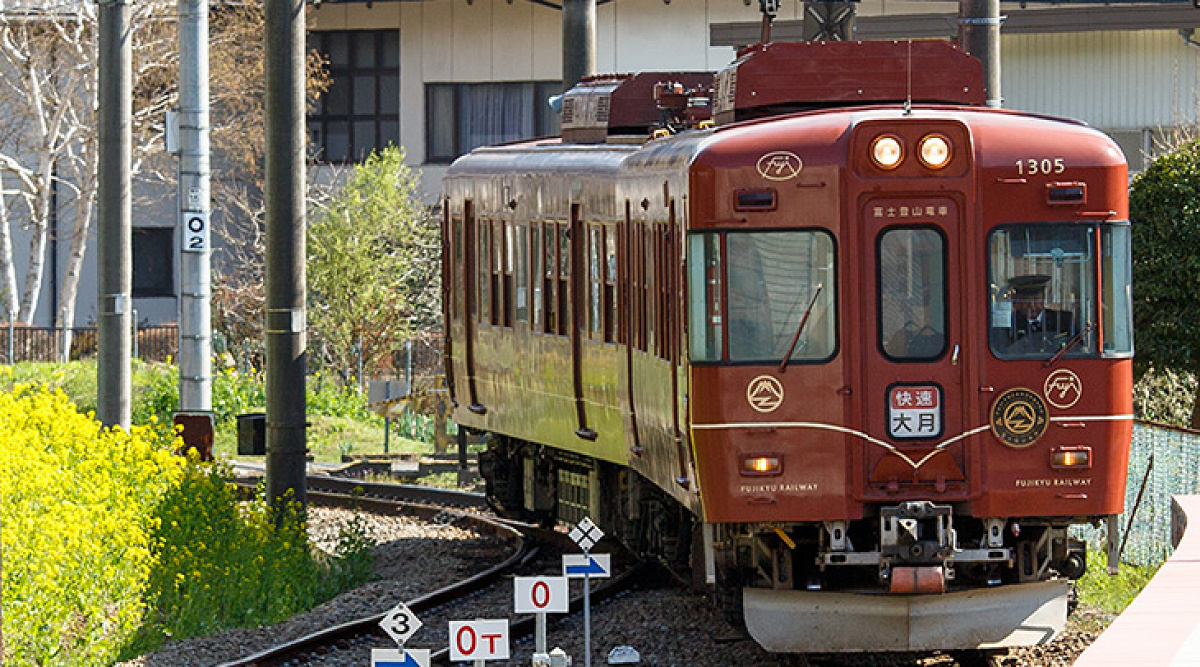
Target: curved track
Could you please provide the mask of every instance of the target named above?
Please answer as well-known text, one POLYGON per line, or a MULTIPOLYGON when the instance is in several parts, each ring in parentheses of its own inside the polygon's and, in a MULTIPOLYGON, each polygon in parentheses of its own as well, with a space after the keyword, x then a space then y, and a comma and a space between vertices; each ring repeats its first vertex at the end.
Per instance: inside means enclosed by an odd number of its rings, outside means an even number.
MULTIPOLYGON (((309 477, 309 502, 389 514, 402 513, 430 520, 469 524, 478 531, 518 543, 512 555, 504 561, 466 579, 406 602, 411 611, 418 616, 493 587, 507 584, 507 575, 533 559, 542 545, 559 550, 569 548, 570 540, 561 533, 501 520, 478 513, 487 510, 482 494, 419 486, 364 482, 320 475, 309 477)), ((224 664, 219 667, 262 667, 287 664, 304 664, 306 657, 326 653, 338 647, 378 641, 391 642, 378 626, 386 611, 319 631, 224 664)), ((595 588, 591 594, 596 602, 633 587, 648 570, 646 566, 636 566, 595 588)), ((515 618, 510 627, 510 635, 513 641, 534 633, 534 617, 515 618)), ((435 664, 449 664, 448 647, 433 653, 432 659, 435 664)), ((572 612, 582 608, 582 597, 571 600, 572 612)), ((244 486, 254 486, 248 480, 238 480, 244 486)))

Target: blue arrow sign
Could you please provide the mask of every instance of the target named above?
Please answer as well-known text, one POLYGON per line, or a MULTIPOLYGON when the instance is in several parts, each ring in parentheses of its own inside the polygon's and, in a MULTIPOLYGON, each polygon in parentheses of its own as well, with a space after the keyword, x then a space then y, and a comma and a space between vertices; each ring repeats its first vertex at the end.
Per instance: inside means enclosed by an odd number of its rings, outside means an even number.
POLYGON ((568 577, 580 578, 587 576, 605 578, 611 576, 611 554, 588 555, 582 554, 563 554, 563 574, 568 577))
POLYGON ((372 649, 372 658, 371 663, 372 667, 429 667, 430 651, 426 649, 372 649))
POLYGON ((605 571, 601 565, 593 558, 589 557, 587 565, 579 566, 567 566, 566 571, 567 575, 586 575, 603 574, 605 571))

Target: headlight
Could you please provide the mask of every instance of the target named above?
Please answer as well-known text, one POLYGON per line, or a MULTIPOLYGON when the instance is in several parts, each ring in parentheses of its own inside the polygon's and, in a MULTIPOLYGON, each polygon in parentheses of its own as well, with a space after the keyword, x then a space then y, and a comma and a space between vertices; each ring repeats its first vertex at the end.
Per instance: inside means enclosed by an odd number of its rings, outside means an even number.
POLYGON ((952 152, 949 140, 944 136, 937 134, 931 134, 926 136, 920 141, 918 155, 922 164, 931 169, 942 169, 948 164, 952 156, 952 152))
POLYGON ((882 169, 889 170, 896 168, 902 162, 904 155, 903 145, 898 137, 891 135, 881 135, 872 142, 871 149, 871 155, 875 164, 882 169))

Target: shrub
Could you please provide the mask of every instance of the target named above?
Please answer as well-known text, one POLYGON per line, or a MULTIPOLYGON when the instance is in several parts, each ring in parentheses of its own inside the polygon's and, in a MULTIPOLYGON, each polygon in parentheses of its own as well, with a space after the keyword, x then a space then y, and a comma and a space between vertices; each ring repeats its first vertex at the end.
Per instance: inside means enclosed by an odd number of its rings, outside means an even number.
POLYGON ((341 536, 341 553, 327 556, 315 553, 308 545, 302 514, 294 507, 274 517, 262 501, 241 504, 225 477, 229 471, 172 454, 179 443, 172 429, 151 416, 146 427, 108 429, 76 410, 62 391, 20 384, 0 396, 0 510, 4 639, 3 665, 50 667, 103 665, 154 647, 166 637, 184 637, 232 626, 271 622, 308 608, 365 579, 370 568, 370 544, 360 527, 352 527, 341 536))

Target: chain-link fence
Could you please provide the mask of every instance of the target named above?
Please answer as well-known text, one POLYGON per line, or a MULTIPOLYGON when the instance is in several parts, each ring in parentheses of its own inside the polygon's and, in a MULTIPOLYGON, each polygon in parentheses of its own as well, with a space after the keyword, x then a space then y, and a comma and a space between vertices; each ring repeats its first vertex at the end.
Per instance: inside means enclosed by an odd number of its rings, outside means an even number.
MULTIPOLYGON (((1164 561, 1171 553, 1171 496, 1200 493, 1200 432, 1140 421, 1134 424, 1131 446, 1125 508, 1120 524, 1123 537, 1128 530, 1122 558, 1124 562, 1139 565, 1164 561)), ((1104 550, 1106 542, 1105 528, 1082 530, 1092 548, 1104 550)))

